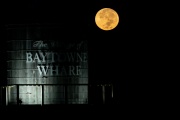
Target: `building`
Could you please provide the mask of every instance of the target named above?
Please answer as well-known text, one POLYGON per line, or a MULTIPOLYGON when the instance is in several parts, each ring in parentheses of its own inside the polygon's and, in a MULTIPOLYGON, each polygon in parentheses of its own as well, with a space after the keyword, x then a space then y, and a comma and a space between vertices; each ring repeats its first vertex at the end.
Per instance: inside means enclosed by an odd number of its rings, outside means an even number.
POLYGON ((61 25, 52 23, 45 24, 35 23, 30 24, 12 24, 6 25, 6 34, 7 38, 6 43, 7 47, 6 52, 6 68, 7 72, 4 83, 4 86, 1 87, 1 99, 1 103, 6 104, 5 106, 33 105, 34 106, 57 105, 70 104, 114 104, 113 98, 113 94, 114 90, 112 81, 95 81, 91 80, 91 75, 89 78, 88 40, 87 36, 81 34, 74 36, 66 36, 73 31, 67 30, 61 30, 61 25))

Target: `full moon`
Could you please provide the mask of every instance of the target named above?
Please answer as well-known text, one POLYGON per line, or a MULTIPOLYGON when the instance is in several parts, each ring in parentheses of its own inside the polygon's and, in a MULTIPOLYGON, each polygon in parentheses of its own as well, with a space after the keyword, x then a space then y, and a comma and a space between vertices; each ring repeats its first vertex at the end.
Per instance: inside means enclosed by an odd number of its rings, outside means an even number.
POLYGON ((116 11, 110 8, 102 8, 104 9, 100 9, 96 14, 95 18, 95 22, 98 27, 103 30, 111 30, 113 29, 118 25, 119 21, 119 17, 116 11))

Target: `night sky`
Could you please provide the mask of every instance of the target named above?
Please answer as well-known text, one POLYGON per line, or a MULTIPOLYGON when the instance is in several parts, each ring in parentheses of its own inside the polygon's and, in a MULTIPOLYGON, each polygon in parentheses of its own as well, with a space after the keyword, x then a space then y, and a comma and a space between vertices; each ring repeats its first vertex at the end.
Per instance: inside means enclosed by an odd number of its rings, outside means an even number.
MULTIPOLYGON (((73 39, 73 35, 86 36, 88 40, 89 58, 89 78, 95 82, 97 81, 102 82, 109 82, 114 84, 115 88, 114 94, 117 99, 118 103, 125 102, 128 98, 129 94, 128 81, 134 79, 138 70, 135 68, 139 65, 135 64, 140 61, 139 60, 137 51, 136 47, 138 43, 135 43, 129 29, 129 5, 128 0, 88 0, 90 1, 82 0, 63 1, 47 0, 31 0, 17 1, 18 0, 11 1, 7 0, 1 3, 1 33, 3 40, 3 44, 1 44, 1 57, 1 62, 6 64, 6 49, 4 48, 6 39, 4 25, 10 24, 43 23, 59 23, 63 30, 69 30, 69 35, 73 39), (119 15, 120 19, 118 26, 114 29, 110 31, 105 31, 101 30, 96 26, 95 21, 95 16, 97 11, 106 7, 114 9, 119 15)), ((5 66, 1 68, 1 77, 5 78, 6 71, 5 66)), ((61 33, 58 34, 61 35, 61 33)))
MULTIPOLYGON (((175 10, 178 7, 174 7, 175 3, 171 6, 169 0, 167 5, 164 5, 165 1, 157 3, 158 2, 149 2, 143 1, 139 2, 135 1, 131 5, 129 0, 20 0, 0 0, 0 41, 1 39, 0 48, 0 61, 1 65, 0 69, 1 85, 6 79, 6 38, 5 25, 10 24, 23 24, 30 23, 37 24, 56 23, 60 25, 62 30, 69 31, 67 35, 73 39, 77 38, 77 36, 84 36, 88 39, 89 80, 95 83, 113 83, 114 87, 114 98, 116 98, 117 105, 116 109, 101 109, 104 110, 101 116, 105 116, 109 114, 110 111, 115 113, 119 118, 126 112, 128 116, 134 117, 131 113, 138 115, 141 117, 146 113, 148 118, 154 115, 160 114, 160 112, 165 113, 160 110, 161 109, 166 112, 173 109, 166 110, 168 105, 173 106, 174 102, 174 95, 177 90, 171 89, 175 84, 170 85, 171 81, 178 80, 172 78, 177 71, 170 74, 175 69, 170 67, 176 66, 173 57, 179 54, 174 55, 174 52, 179 51, 173 49, 179 47, 174 47, 175 41, 179 41, 173 35, 178 31, 171 27, 177 26, 174 22, 175 10), (95 16, 97 11, 106 7, 114 9, 119 14, 120 22, 116 28, 110 31, 103 31, 98 28, 95 23, 95 16), (132 110, 132 113, 124 111, 125 109, 132 110), (177 31, 172 34, 172 30, 176 30, 177 31), (170 44, 173 40, 174 44, 170 44)), ((79 119, 79 113, 88 113, 87 118, 91 117, 95 119, 94 115, 99 114, 100 110, 95 108, 91 109, 89 113, 83 108, 79 110, 73 109, 64 110, 62 105, 61 111, 67 113, 70 111, 76 111, 79 119)), ((59 113, 55 115, 63 115, 59 113)), ((68 117, 72 115, 70 115, 63 116, 68 117)), ((161 117, 166 115, 163 114, 161 117)))

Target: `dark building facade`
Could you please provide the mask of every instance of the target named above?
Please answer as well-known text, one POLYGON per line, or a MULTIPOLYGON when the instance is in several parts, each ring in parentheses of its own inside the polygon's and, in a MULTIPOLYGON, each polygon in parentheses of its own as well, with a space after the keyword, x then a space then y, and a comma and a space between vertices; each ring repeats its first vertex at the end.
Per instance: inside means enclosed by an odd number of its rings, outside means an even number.
POLYGON ((6 43, 7 47, 6 52, 6 69, 7 71, 5 83, 3 87, 1 87, 1 102, 7 106, 22 105, 48 105, 71 104, 112 104, 114 88, 112 82, 102 81, 94 81, 90 79, 89 75, 88 42, 88 38, 84 35, 75 35, 72 40, 72 36, 67 36, 69 32, 68 30, 61 30, 60 24, 36 24, 22 24, 6 25, 6 43))
POLYGON ((47 104, 88 104, 88 61, 87 40, 84 38, 80 38, 80 37, 72 39, 67 36, 66 37, 67 31, 62 32, 61 28, 56 25, 27 25, 14 25, 7 26, 7 34, 8 38, 7 43, 8 48, 7 53, 7 89, 6 87, 7 95, 6 97, 8 105, 13 104, 17 104, 19 101, 22 104, 42 105, 47 104))

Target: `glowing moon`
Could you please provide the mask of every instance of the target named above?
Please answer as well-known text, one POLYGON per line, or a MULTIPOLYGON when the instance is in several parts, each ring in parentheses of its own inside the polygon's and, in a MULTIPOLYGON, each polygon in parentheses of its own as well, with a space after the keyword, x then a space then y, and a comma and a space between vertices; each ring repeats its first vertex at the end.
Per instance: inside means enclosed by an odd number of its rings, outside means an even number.
POLYGON ((118 25, 119 21, 119 17, 116 11, 110 8, 102 8, 104 9, 100 9, 96 14, 95 18, 95 22, 98 27, 103 30, 111 30, 113 29, 118 25))

